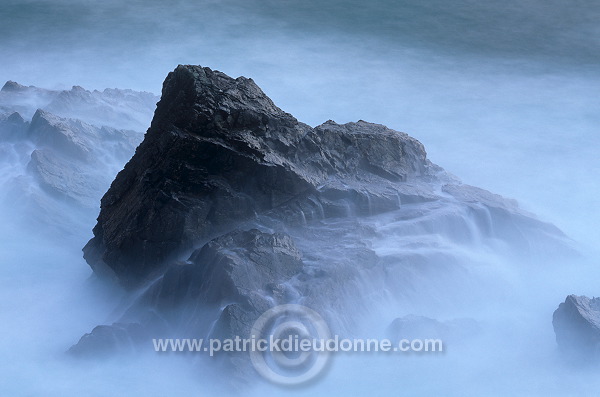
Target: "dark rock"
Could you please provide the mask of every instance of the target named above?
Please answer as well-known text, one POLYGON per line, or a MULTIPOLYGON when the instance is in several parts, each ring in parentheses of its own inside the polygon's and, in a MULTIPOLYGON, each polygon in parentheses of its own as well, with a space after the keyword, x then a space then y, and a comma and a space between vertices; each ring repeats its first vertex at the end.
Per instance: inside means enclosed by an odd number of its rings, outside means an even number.
POLYGON ((270 234, 253 229, 246 231, 237 231, 215 238, 193 253, 187 262, 170 265, 165 273, 138 299, 125 318, 143 321, 151 328, 160 328, 165 320, 168 328, 192 335, 205 335, 210 331, 206 313, 222 311, 218 325, 214 331, 220 335, 248 335, 249 328, 240 329, 249 326, 263 312, 274 304, 289 303, 290 297, 284 294, 278 295, 275 291, 294 276, 301 272, 303 267, 301 255, 290 236, 278 233, 270 234), (227 319, 235 312, 246 317, 249 321, 235 322, 227 319), (158 318, 148 314, 148 312, 158 314, 158 318))
POLYGON ((519 210, 516 203, 480 189, 464 185, 427 160, 423 144, 405 134, 363 121, 341 125, 329 121, 313 129, 276 107, 252 80, 242 77, 234 79, 219 72, 197 66, 179 66, 164 82, 162 97, 144 141, 103 198, 94 237, 84 248, 84 257, 94 269, 109 268, 124 286, 133 288, 145 283, 165 265, 189 253, 197 243, 234 229, 241 223, 264 215, 279 220, 288 225, 299 225, 318 219, 353 216, 367 216, 395 210, 404 205, 452 199, 468 206, 488 229, 497 226, 497 238, 508 238, 519 250, 530 249, 527 236, 538 228, 546 230, 547 240, 565 238, 558 229, 548 226, 519 210), (493 225, 488 221, 496 217, 499 221, 493 225))
POLYGON ((246 231, 236 231, 214 239, 193 253, 188 262, 172 264, 163 275, 140 296, 119 321, 111 326, 102 325, 85 335, 68 352, 78 356, 106 355, 151 348, 151 338, 166 337, 233 337, 237 335, 249 336, 251 326, 261 314, 275 304, 288 303, 292 297, 278 293, 285 290, 285 284, 303 269, 301 255, 290 236, 283 234, 269 234, 253 229, 246 231), (207 319, 218 318, 213 322, 207 319))
POLYGON ((560 350, 567 358, 579 361, 584 360, 600 359, 600 298, 590 298, 583 296, 569 295, 553 314, 553 325, 556 336, 556 340, 560 350))
POLYGON ((398 208, 403 196, 429 201, 436 196, 432 190, 413 182, 426 178, 433 179, 439 170, 428 161, 422 145, 413 138, 380 125, 362 122, 339 125, 330 121, 314 129, 300 122, 274 105, 250 78, 233 79, 219 72, 195 66, 180 66, 166 78, 154 119, 144 141, 102 200, 102 209, 94 232, 95 236, 84 249, 86 260, 95 268, 108 265, 125 285, 131 287, 142 283, 162 265, 201 241, 228 230, 240 222, 270 211, 272 215, 299 219, 308 213, 317 218, 340 215, 349 201, 358 214, 371 214, 398 208))
MULTIPOLYGON (((524 255, 554 247, 569 251, 563 233, 520 210, 515 202, 462 183, 427 160, 423 146, 408 135, 362 121, 340 125, 331 121, 312 129, 276 107, 249 78, 231 78, 219 72, 197 66, 179 66, 165 81, 155 116, 142 144, 103 197, 94 236, 84 248, 84 256, 95 273, 112 278, 130 290, 133 302, 118 321, 141 323, 149 332, 187 337, 246 335, 259 314, 276 305, 294 302, 312 308, 324 317, 332 330, 348 333, 359 323, 361 316, 383 301, 428 296, 427 289, 437 295, 454 294, 461 285, 474 285, 468 266, 473 261, 470 249, 484 247, 524 255)), ((473 323, 402 318, 394 324, 405 331, 420 324, 450 339, 475 330, 473 323)))

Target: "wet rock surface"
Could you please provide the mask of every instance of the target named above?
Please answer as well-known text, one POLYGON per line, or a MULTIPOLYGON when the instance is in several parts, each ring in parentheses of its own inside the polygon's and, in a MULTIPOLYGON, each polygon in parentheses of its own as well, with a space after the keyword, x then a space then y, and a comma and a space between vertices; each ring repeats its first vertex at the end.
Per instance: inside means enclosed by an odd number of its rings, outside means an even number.
MULTIPOLYGON (((116 321, 142 324, 152 336, 205 337, 246 336, 259 315, 273 306, 295 302, 316 310, 336 332, 351 334, 362 315, 386 300, 438 294, 450 296, 474 279, 468 267, 474 262, 468 251, 475 248, 507 254, 570 251, 568 239, 556 228, 519 209, 515 201, 464 184, 428 160, 422 144, 406 134, 364 121, 340 125, 331 120, 313 129, 277 107, 250 78, 232 78, 220 72, 198 66, 180 66, 165 79, 161 100, 144 140, 103 197, 94 236, 84 248, 84 256, 95 273, 123 286, 133 296, 116 321)), ((426 320, 434 331, 449 336, 460 332, 463 325, 426 320)))
POLYGON ((589 298, 585 296, 569 295, 553 314, 553 325, 556 336, 556 341, 561 352, 566 358, 579 361, 597 360, 600 359, 600 298, 589 298))
MULTIPOLYGON (((459 200, 481 197, 483 191, 453 183, 445 192, 440 187, 454 180, 427 159, 423 144, 403 133, 363 121, 341 125, 331 121, 315 128, 309 127, 276 107, 252 80, 242 77, 234 79, 212 69, 195 66, 180 66, 165 79, 161 100, 144 141, 103 198, 94 237, 84 249, 86 259, 93 269, 109 268, 123 286, 134 288, 147 282, 162 266, 188 252, 198 243, 233 229, 242 222, 265 214, 289 224, 301 224, 309 220, 349 216, 368 216, 397 209, 405 203, 418 203, 440 200, 447 191, 459 200)), ((491 207, 492 202, 501 213, 520 214, 515 204, 488 193, 481 206, 491 207)))

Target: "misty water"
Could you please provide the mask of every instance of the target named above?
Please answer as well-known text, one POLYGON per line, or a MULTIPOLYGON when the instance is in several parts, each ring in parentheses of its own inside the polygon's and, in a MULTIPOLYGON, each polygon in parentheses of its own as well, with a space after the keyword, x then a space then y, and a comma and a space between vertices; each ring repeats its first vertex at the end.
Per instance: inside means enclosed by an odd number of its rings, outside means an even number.
MULTIPOLYGON (((201 64, 234 76, 252 77, 279 107, 312 126, 331 119, 341 123, 362 119, 405 132, 423 142, 431 160, 468 183, 517 200, 521 207, 565 231, 581 254, 554 260, 499 255, 472 235, 467 243, 452 241, 443 226, 422 238, 439 239, 465 263, 468 276, 418 281, 420 289, 398 305, 381 306, 372 321, 388 322, 409 312, 441 319, 471 317, 480 320, 487 332, 455 350, 431 356, 344 355, 335 358, 328 372, 315 384, 301 389, 282 389, 260 384, 249 394, 334 395, 446 395, 594 396, 600 386, 596 368, 567 366, 559 359, 552 327, 552 313, 568 294, 598 296, 598 262, 600 170, 599 27, 600 5, 588 0, 574 4, 551 1, 474 2, 344 1, 145 1, 115 2, 3 0, 0 5, 0 80, 54 89, 80 85, 88 89, 128 88, 160 94, 162 80, 178 64, 201 64)), ((90 238, 99 207, 74 215, 67 204, 46 209, 57 213, 47 231, 37 222, 26 201, 2 200, 0 234, 0 394, 8 396, 213 395, 226 380, 187 364, 187 357, 146 355, 80 363, 69 359, 63 352, 101 321, 111 322, 122 293, 94 280, 80 250, 90 238)), ((402 229, 383 216, 362 220, 379 233, 373 243, 380 252, 397 251, 402 229)), ((2 181, 23 171, 30 148, 2 149, 2 181)), ((374 336, 385 327, 365 319, 361 332, 374 336)), ((103 165, 112 175, 122 164, 103 165)), ((370 294, 362 290, 356 300, 370 294)))

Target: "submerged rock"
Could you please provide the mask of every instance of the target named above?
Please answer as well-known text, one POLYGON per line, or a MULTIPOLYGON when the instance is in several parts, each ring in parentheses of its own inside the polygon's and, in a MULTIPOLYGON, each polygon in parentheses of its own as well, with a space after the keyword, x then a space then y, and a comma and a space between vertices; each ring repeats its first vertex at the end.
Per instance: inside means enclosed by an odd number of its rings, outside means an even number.
POLYGON ((560 350, 567 358, 578 360, 595 360, 600 359, 600 298, 590 298, 583 296, 569 295, 553 314, 553 325, 556 336, 556 340, 560 350))
POLYGON ((158 98, 151 94, 124 90, 87 91, 80 87, 65 91, 48 90, 8 81, 0 91, 0 203, 6 208, 11 208, 3 216, 4 221, 14 223, 17 228, 51 236, 61 235, 84 235, 91 221, 96 217, 100 199, 108 188, 115 175, 132 156, 137 146, 143 139, 143 132, 149 123, 158 98))
POLYGON ((28 128, 28 124, 18 112, 8 112, 4 114, 0 113, 0 142, 5 141, 13 141, 25 138, 26 129, 28 128))
MULTIPOLYGON (((75 119, 63 118, 39 109, 34 115, 26 130, 19 134, 21 143, 29 146, 32 150, 25 170, 41 188, 41 192, 36 192, 31 185, 25 189, 39 195, 48 194, 49 198, 39 197, 38 200, 51 202, 54 197, 61 201, 67 198, 67 202, 77 208, 95 208, 98 199, 111 183, 110 173, 118 170, 121 164, 125 163, 134 151, 136 145, 141 139, 141 134, 134 131, 118 130, 108 127, 96 127, 75 119)), ((33 193, 21 192, 25 195, 33 193)))
POLYGON ((109 357, 114 355, 138 351, 141 347, 143 342, 147 340, 146 329, 139 324, 133 323, 115 323, 111 325, 100 325, 95 327, 92 332, 82 336, 78 343, 70 348, 68 353, 78 357, 109 357))
POLYGON ((444 345, 465 342, 481 333, 481 327, 475 320, 467 318, 442 321, 422 316, 412 315, 409 315, 395 319, 387 329, 389 337, 392 341, 397 342, 403 339, 411 340, 416 339, 438 339, 442 341, 444 345))
POLYGON ((144 131, 152 117, 158 97, 148 92, 140 92, 124 89, 106 89, 102 91, 95 90, 90 91, 76 85, 69 90, 50 90, 32 86, 24 86, 13 81, 8 81, 0 91, 0 109, 4 108, 19 112, 25 119, 30 119, 39 108, 64 118, 76 119, 99 127, 104 126, 120 129, 129 129, 137 131, 144 131))

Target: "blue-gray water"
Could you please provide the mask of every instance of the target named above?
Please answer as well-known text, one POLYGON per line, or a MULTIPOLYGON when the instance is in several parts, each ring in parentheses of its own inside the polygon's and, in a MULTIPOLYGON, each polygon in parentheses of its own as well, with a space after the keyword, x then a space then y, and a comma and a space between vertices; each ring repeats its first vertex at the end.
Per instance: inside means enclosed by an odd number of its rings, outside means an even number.
MULTIPOLYGON (((49 88, 65 88, 75 84, 90 88, 118 87, 160 92, 162 80, 178 64, 200 64, 234 75, 251 76, 280 107, 313 126, 329 119, 341 122, 363 119, 406 132, 425 143, 430 159, 471 184, 517 199, 523 207, 556 224, 585 248, 595 252, 600 236, 600 130, 600 3, 589 0, 431 1, 234 0, 163 1, 145 0, 91 2, 80 0, 35 1, 0 0, 0 79, 49 88)), ((201 387, 187 379, 175 386, 132 368, 126 377, 119 368, 83 370, 48 361, 48 355, 59 354, 65 343, 88 329, 97 319, 80 306, 61 317, 47 314, 66 309, 89 273, 77 250, 89 235, 52 252, 54 272, 36 270, 35 261, 47 251, 45 246, 20 258, 20 247, 3 243, 2 298, 3 335, 1 369, 11 375, 10 395, 42 395, 30 384, 49 382, 53 395, 104 395, 110 389, 102 377, 116 377, 119 393, 135 389, 157 394, 169 388, 201 394, 201 387), (22 354, 9 341, 24 334, 20 329, 29 327, 51 333, 48 339, 15 343, 19 349, 26 344, 30 349, 22 354)), ((565 372, 543 353, 553 342, 549 314, 566 293, 594 293, 589 274, 566 273, 542 277, 529 283, 521 281, 523 289, 517 296, 539 298, 533 306, 541 312, 532 322, 540 325, 540 343, 532 330, 520 341, 522 348, 490 355, 499 359, 498 365, 462 358, 448 364, 442 361, 400 368, 408 372, 391 382, 387 364, 375 365, 363 373, 360 365, 348 365, 354 378, 372 379, 365 388, 381 384, 395 392, 405 386, 413 393, 444 394, 441 387, 424 388, 418 378, 434 370, 451 395, 488 395, 491 383, 501 396, 510 392, 517 395, 567 395, 571 389, 582 395, 594 395, 583 382, 587 375, 565 372), (565 376, 542 385, 546 376, 565 376), (540 295, 555 299, 544 305, 540 295)), ((341 375, 334 372, 322 390, 334 392, 341 375)), ((160 364, 148 363, 146 370, 160 372, 160 364)), ((101 305, 100 312, 107 314, 110 309, 101 305)))

